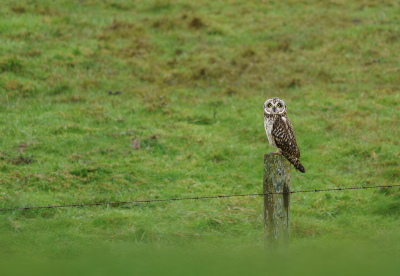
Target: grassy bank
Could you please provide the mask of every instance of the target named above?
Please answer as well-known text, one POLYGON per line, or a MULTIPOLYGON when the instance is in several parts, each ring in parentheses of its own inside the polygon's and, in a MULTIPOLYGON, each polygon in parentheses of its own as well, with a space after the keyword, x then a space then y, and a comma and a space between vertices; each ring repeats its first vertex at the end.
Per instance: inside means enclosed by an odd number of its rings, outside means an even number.
MULTIPOLYGON (((262 105, 266 99, 275 96, 284 99, 288 106, 288 115, 294 126, 306 174, 293 171, 293 190, 394 184, 400 180, 399 109, 400 4, 389 1, 322 2, 318 1, 133 1, 10 1, 0 4, 0 131, 1 171, 0 200, 1 208, 210 195, 261 192, 263 154, 271 151, 263 128, 262 105)), ((262 199, 249 197, 205 201, 139 204, 62 209, 0 212, 1 250, 13 252, 22 250, 20 244, 57 244, 56 251, 117 242, 171 246, 219 240, 258 244, 262 237, 262 199)), ((297 195, 292 196, 292 241, 359 237, 374 241, 377 233, 397 237, 399 230, 400 193, 398 188, 297 195)), ((390 237, 378 241, 390 245, 390 237)))
POLYGON ((387 248, 378 250, 360 241, 325 243, 323 248, 314 241, 309 241, 305 244, 299 245, 287 252, 275 252, 271 254, 264 254, 259 246, 238 246, 232 243, 223 245, 223 249, 218 249, 200 246, 188 247, 184 250, 175 248, 161 249, 149 246, 141 247, 114 246, 111 250, 104 251, 100 250, 95 251, 85 250, 80 252, 78 257, 63 256, 62 260, 57 256, 52 256, 48 259, 41 259, 36 256, 31 257, 21 256, 10 261, 8 257, 3 257, 0 261, 2 272, 8 275, 102 275, 124 275, 128 274, 155 275, 282 275, 375 275, 383 273, 385 275, 399 275, 398 253, 387 248))

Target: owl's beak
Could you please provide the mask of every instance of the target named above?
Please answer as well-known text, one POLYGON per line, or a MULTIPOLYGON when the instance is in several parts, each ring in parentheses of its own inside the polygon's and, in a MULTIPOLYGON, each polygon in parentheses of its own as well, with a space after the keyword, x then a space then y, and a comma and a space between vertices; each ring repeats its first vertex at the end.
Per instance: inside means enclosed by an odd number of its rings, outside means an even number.
POLYGON ((276 107, 273 107, 273 111, 276 112, 276 107))

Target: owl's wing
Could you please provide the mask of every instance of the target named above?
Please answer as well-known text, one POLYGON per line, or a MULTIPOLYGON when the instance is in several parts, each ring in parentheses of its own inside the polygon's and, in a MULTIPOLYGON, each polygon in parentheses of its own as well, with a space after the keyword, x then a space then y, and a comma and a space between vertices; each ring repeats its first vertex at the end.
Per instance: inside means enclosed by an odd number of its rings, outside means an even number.
POLYGON ((274 137, 275 143, 281 150, 290 154, 294 156, 299 159, 300 157, 300 153, 299 149, 297 145, 295 134, 293 127, 291 123, 287 117, 278 117, 275 121, 273 127, 272 132, 271 132, 274 137))

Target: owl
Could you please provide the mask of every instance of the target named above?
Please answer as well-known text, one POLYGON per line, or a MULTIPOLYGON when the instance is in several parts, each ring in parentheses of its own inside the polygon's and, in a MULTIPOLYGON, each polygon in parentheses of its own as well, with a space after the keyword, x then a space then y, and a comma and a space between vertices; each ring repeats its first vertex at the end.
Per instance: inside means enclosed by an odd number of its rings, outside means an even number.
POLYGON ((276 98, 269 98, 264 104, 264 125, 265 129, 269 142, 272 147, 277 148, 277 152, 276 153, 284 155, 291 164, 293 164, 296 169, 305 174, 305 169, 300 161, 300 152, 298 147, 296 141, 295 133, 292 125, 287 115, 287 109, 286 105, 282 99, 276 98))

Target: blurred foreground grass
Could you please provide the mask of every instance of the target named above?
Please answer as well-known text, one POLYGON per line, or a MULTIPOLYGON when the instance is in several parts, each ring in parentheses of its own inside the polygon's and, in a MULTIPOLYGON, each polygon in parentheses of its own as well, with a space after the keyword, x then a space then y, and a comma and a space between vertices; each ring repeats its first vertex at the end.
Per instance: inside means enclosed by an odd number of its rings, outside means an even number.
POLYGON ((21 255, 12 259, 8 256, 1 258, 0 263, 3 275, 308 275, 398 275, 400 271, 398 242, 394 242, 388 247, 384 247, 380 244, 372 245, 361 241, 354 240, 345 242, 340 241, 324 243, 324 246, 315 241, 299 244, 287 251, 281 251, 265 254, 260 246, 237 246, 233 241, 220 247, 189 246, 184 249, 172 248, 165 248, 161 249, 151 246, 141 247, 135 246, 131 248, 127 244, 94 250, 86 250, 79 252, 78 256, 58 258, 49 254, 48 258, 32 255, 21 255))
MULTIPOLYGON (((399 99, 400 6, 392 1, 177 1, 3 1, 0 5, 0 178, 0 208, 178 197, 261 192, 263 154, 271 151, 263 129, 262 104, 268 97, 277 96, 286 100, 289 116, 295 128, 306 174, 293 173, 293 190, 392 184, 400 180, 399 99)), ((242 244, 260 244, 262 239, 262 199, 250 197, 199 201, 5 212, 0 213, 0 251, 17 253, 30 245, 56 244, 54 251, 119 242, 172 246, 217 240, 238 240, 242 244)), ((314 239, 359 238, 376 242, 376 234, 399 235, 400 194, 398 188, 387 189, 292 195, 292 239, 294 243, 314 239)))

